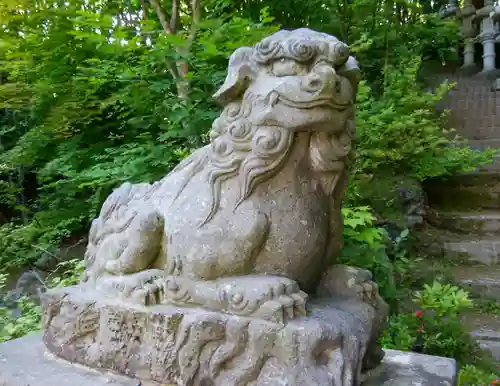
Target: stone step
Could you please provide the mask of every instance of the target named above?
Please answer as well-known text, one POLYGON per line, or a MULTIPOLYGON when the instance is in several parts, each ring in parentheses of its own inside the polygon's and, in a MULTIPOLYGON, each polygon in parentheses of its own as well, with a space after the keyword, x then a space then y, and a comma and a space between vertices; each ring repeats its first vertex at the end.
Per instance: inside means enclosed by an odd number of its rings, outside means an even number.
POLYGON ((500 209, 500 173, 497 171, 483 172, 458 175, 444 179, 430 179, 423 182, 423 188, 426 194, 429 207, 440 210, 460 211, 500 209))
POLYGON ((457 284, 466 289, 474 296, 483 299, 491 299, 500 301, 500 266, 496 267, 490 266, 458 266, 453 268, 452 275, 457 284))
POLYGON ((490 352, 495 360, 500 361, 500 315, 488 314, 472 312, 471 313, 467 313, 462 317, 462 321, 471 334, 477 341, 480 347, 490 352))
POLYGON ((483 329, 472 331, 471 334, 477 341, 481 348, 490 352, 492 356, 495 360, 500 361, 500 330, 495 330, 487 329, 483 329))
POLYGON ((477 239, 469 237, 468 238, 460 237, 455 234, 453 238, 448 236, 443 238, 443 247, 445 255, 456 260, 463 260, 465 257, 469 262, 477 263, 489 266, 500 264, 500 237, 484 237, 477 239))
POLYGON ((426 219, 429 223, 438 228, 452 231, 462 233, 484 235, 491 235, 500 234, 500 211, 455 212, 437 211, 429 210, 426 219))

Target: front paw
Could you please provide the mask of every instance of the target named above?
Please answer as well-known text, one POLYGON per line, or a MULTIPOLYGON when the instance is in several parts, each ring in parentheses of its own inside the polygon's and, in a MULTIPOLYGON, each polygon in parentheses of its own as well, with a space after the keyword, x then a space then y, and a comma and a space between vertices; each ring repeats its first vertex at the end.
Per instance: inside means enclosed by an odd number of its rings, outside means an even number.
POLYGON ((109 297, 115 297, 121 299, 126 302, 128 301, 135 304, 148 305, 158 304, 163 302, 165 277, 163 270, 151 269, 129 275, 107 276, 100 277, 96 283, 96 288, 104 293, 109 297))
POLYGON ((320 283, 316 292, 321 297, 329 297, 352 298, 371 304, 377 301, 378 297, 378 287, 376 283, 372 281, 372 274, 368 270, 342 265, 336 265, 329 268, 320 283))

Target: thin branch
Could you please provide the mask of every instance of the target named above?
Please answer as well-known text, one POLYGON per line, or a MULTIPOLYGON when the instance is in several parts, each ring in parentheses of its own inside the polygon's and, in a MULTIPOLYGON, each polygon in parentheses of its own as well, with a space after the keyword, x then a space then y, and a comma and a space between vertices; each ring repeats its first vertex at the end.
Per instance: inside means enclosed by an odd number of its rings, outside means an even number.
POLYGON ((157 14, 161 24, 165 32, 166 33, 170 35, 174 33, 173 32, 170 27, 168 20, 168 16, 166 12, 159 3, 158 0, 149 0, 151 4, 155 10, 157 14))
POLYGON ((143 20, 148 20, 148 4, 147 0, 141 0, 141 5, 143 17, 143 20))
MULTIPOLYGON (((192 20, 191 21, 190 33, 187 42, 183 48, 182 52, 186 57, 190 51, 198 30, 201 19, 201 13, 200 0, 191 0, 190 3, 192 20)), ((189 82, 185 79, 189 71, 189 67, 187 63, 183 60, 178 62, 178 66, 179 74, 183 79, 178 85, 179 96, 184 100, 187 101, 189 97, 189 82)))
MULTIPOLYGON (((173 35, 177 33, 179 20, 179 4, 180 0, 173 0, 172 5, 172 11, 170 21, 167 13, 164 8, 160 5, 159 0, 149 0, 150 3, 155 10, 165 33, 169 35, 173 35)), ((189 66, 185 60, 179 60, 174 66, 169 64, 169 70, 177 81, 176 83, 178 95, 181 100, 186 101, 189 99, 189 83, 186 77, 189 70, 189 66)), ((195 39, 201 20, 201 11, 200 0, 190 0, 190 5, 192 16, 190 32, 187 43, 180 49, 180 53, 187 56, 195 39)))
POLYGON ((201 11, 200 0, 191 0, 192 18, 193 18, 191 27, 191 31, 190 40, 194 40, 197 30, 201 21, 201 11))
POLYGON ((171 31, 174 31, 174 33, 176 32, 178 28, 179 12, 179 0, 173 0, 172 9, 172 13, 170 21, 170 27, 171 31))

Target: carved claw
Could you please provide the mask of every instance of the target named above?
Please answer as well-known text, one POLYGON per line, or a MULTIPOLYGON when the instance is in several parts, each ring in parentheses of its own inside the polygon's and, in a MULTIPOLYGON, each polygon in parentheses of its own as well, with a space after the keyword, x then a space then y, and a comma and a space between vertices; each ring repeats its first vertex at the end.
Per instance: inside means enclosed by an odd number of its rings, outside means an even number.
POLYGON ((294 301, 294 307, 295 317, 304 316, 306 316, 306 304, 308 299, 308 295, 304 292, 300 291, 298 292, 290 295, 291 297, 294 301))
POLYGON ((294 313, 294 300, 290 296, 282 295, 276 300, 282 304, 283 312, 283 321, 285 322, 291 320, 293 320, 295 316, 294 313))
POLYGON ((284 315, 283 304, 275 300, 271 300, 266 302, 255 312, 253 316, 266 320, 277 323, 284 323, 284 315))
POLYGON ((156 283, 148 283, 144 286, 147 292, 146 301, 146 305, 154 305, 159 304, 161 303, 161 299, 163 296, 163 286, 156 283))
POLYGON ((132 302, 147 306, 159 304, 161 303, 163 296, 163 286, 156 283, 147 283, 143 286, 134 288, 130 294, 130 299, 132 302))

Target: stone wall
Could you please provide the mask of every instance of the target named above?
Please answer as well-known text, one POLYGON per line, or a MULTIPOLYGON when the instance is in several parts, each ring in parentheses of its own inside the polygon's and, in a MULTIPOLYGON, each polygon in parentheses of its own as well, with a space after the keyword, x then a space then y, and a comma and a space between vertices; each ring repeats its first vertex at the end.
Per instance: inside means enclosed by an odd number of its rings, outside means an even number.
POLYGON ((470 140, 477 140, 496 139, 500 138, 500 89, 494 90, 494 81, 489 77, 479 75, 472 75, 456 73, 449 73, 447 74, 437 74, 432 76, 426 77, 426 82, 431 85, 436 85, 448 78, 450 82, 456 82, 456 86, 442 102, 438 107, 440 110, 445 109, 451 110, 447 122, 447 126, 456 129, 458 134, 470 140))

